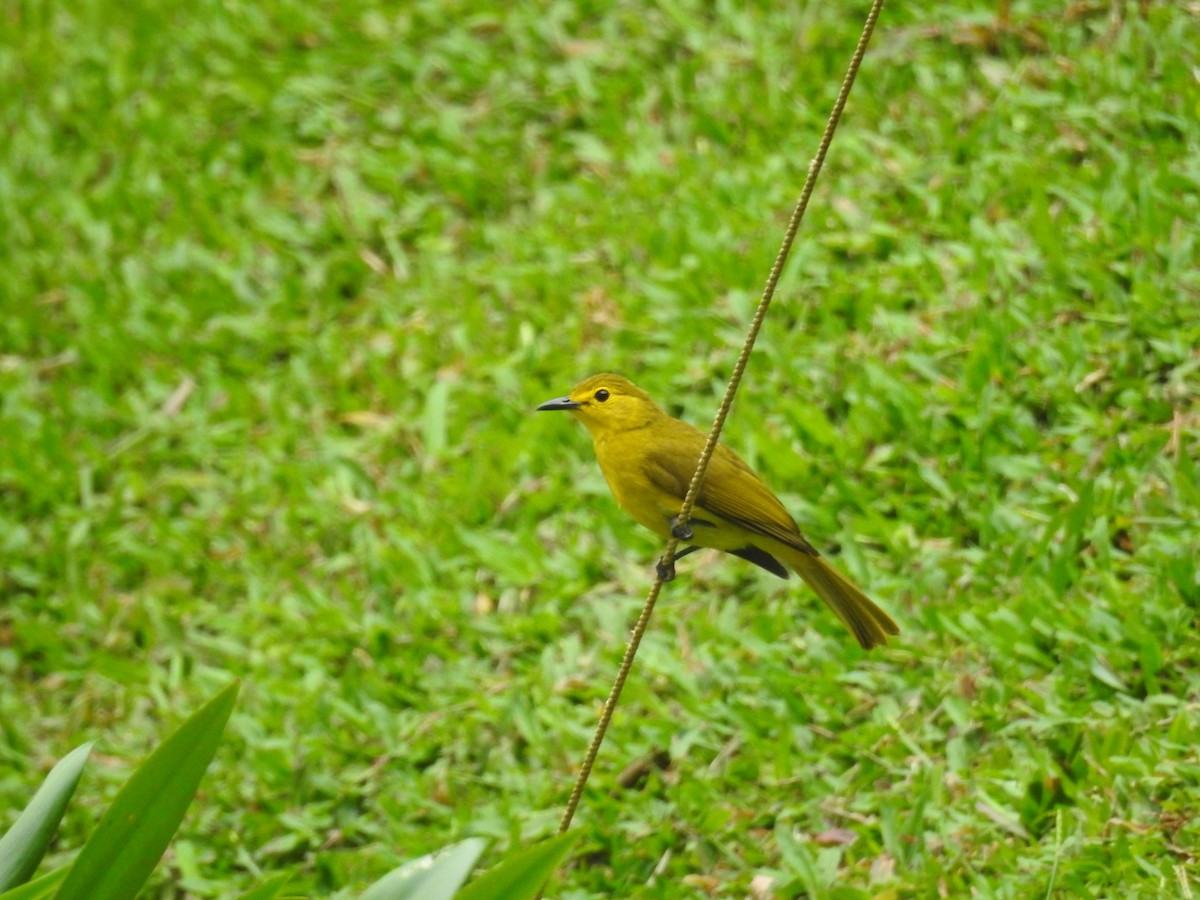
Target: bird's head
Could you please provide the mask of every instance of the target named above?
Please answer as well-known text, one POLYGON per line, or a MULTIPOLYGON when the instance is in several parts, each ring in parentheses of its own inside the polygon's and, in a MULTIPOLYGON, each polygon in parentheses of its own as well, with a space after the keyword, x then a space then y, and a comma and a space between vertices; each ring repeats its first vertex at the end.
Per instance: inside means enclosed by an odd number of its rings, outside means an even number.
POLYGON ((539 411, 568 410, 587 427, 593 436, 609 432, 621 431, 644 427, 656 418, 664 415, 647 393, 622 376, 609 373, 603 373, 589 377, 574 387, 568 395, 550 400, 537 407, 539 411))

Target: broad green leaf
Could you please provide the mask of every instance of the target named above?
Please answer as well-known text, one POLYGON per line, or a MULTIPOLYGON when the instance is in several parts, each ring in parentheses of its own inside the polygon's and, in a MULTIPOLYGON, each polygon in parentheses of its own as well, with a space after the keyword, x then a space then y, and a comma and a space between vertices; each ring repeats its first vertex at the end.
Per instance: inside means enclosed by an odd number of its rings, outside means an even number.
POLYGON ((453 897, 467 877, 486 845, 481 839, 471 838, 436 852, 410 861, 389 873, 369 887, 359 900, 448 900, 453 897))
POLYGON ((20 886, 0 894, 0 900, 39 900, 52 894, 65 877, 69 869, 69 866, 63 866, 20 886))
POLYGON ((290 874, 283 874, 274 877, 260 885, 241 895, 237 900, 274 900, 282 891, 290 879, 290 874))
POLYGON ((570 832, 541 842, 508 857, 474 881, 457 896, 457 900, 532 900, 572 848, 579 836, 577 832, 570 832))
POLYGON ((236 699, 238 683, 234 681, 189 718, 149 756, 125 784, 78 855, 57 897, 61 900, 133 900, 162 855, 184 815, 204 773, 215 752, 236 699))
POLYGON ((31 878, 48 848, 81 775, 92 747, 90 742, 73 750, 54 766, 14 824, 0 840, 0 892, 25 883, 31 878))

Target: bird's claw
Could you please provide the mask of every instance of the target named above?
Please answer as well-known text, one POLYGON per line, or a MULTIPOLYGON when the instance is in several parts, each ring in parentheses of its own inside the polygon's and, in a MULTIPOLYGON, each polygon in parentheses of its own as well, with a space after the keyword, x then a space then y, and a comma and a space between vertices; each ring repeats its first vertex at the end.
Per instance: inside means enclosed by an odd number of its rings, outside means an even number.
POLYGON ((671 524, 670 529, 673 536, 678 539, 684 541, 691 540, 694 534, 689 522, 680 522, 678 516, 671 518, 671 524))
POLYGON ((674 553, 670 564, 666 563, 664 557, 660 557, 656 564, 656 571, 660 580, 665 583, 673 580, 676 574, 675 563, 684 557, 696 551, 701 548, 695 546, 688 546, 674 553))
POLYGON ((676 576, 675 566, 673 561, 669 565, 664 563, 663 559, 660 557, 656 564, 656 572, 659 580, 665 583, 673 581, 676 576))

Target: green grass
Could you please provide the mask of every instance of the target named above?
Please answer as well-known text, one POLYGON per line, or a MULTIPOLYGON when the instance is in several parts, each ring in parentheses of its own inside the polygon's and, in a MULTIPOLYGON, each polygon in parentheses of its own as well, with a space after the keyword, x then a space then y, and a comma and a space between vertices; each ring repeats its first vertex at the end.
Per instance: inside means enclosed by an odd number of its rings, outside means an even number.
MULTIPOLYGON (((191 709, 234 676, 245 683, 223 747, 155 880, 154 896, 226 896, 285 870, 299 895, 352 894, 401 861, 471 835, 492 840, 485 861, 554 829, 659 551, 611 502, 582 428, 531 410, 597 369, 622 371, 702 428, 710 419, 856 37, 864 4, 521 4, 490 14, 469 3, 21 2, 0 15, 0 448, 0 827, 9 824, 52 762, 86 739, 100 742, 57 850, 64 862, 136 763, 191 709)), ((808 534, 892 613, 904 633, 890 648, 865 655, 810 593, 731 558, 689 557, 660 604, 577 820, 585 840, 551 897, 744 897, 768 878, 779 897, 1159 897, 1200 887, 1200 640, 1200 228, 1200 19, 1193 4, 1063 4, 1013 0, 1014 29, 990 30, 996 6, 983 2, 887 7, 725 436, 777 489, 808 534), (646 753, 670 762, 623 790, 616 775, 646 753)))

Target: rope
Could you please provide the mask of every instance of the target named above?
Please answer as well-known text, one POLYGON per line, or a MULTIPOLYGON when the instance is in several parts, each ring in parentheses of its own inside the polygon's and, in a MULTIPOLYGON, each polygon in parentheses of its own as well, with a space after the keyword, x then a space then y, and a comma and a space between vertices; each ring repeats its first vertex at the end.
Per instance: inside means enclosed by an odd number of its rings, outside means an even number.
MULTIPOLYGON (((694 508, 700 487, 772 300, 780 277, 824 162, 880 13, 884 0, 874 0, 827 123, 816 154, 810 164, 800 196, 792 212, 782 244, 772 267, 742 348, 674 526, 660 562, 660 569, 667 570, 672 567, 680 540, 687 537, 689 520, 694 508)), ((664 582, 660 571, 651 587, 640 615, 633 629, 623 658, 560 823, 559 834, 568 830, 578 806, 664 582)))

